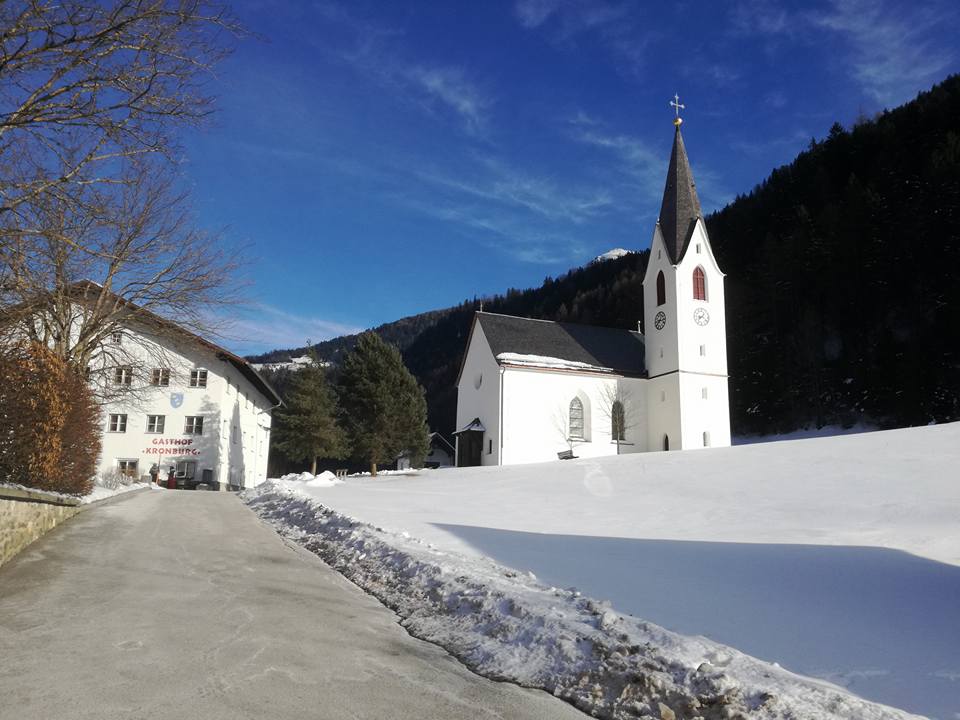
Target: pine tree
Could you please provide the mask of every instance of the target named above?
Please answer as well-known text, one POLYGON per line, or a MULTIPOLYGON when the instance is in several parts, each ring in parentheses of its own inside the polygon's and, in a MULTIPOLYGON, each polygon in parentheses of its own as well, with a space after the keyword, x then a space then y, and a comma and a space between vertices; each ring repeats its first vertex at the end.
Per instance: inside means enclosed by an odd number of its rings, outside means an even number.
POLYGON ((414 464, 420 463, 428 451, 426 415, 426 403, 423 390, 405 366, 398 350, 384 342, 376 333, 368 332, 361 336, 354 350, 344 359, 339 380, 339 392, 344 423, 355 458, 369 463, 372 475, 376 475, 378 464, 395 459, 402 453, 409 453, 414 464))
POLYGON ((311 464, 311 474, 316 474, 318 458, 343 458, 349 453, 345 435, 338 423, 338 414, 336 396, 327 381, 324 368, 315 359, 314 363, 306 366, 293 373, 284 406, 276 412, 275 446, 291 460, 309 460, 311 464))

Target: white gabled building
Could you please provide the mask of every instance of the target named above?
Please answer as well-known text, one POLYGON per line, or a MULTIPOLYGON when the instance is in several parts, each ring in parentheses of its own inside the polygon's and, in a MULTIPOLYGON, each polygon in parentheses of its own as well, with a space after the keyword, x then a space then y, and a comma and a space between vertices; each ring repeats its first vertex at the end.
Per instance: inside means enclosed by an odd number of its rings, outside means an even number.
MULTIPOLYGON (((272 410, 281 403, 278 395, 246 360, 158 316, 139 311, 124 329, 113 333, 89 368, 91 382, 104 400, 102 407, 103 434, 99 473, 106 474, 117 472, 139 478, 149 474, 155 464, 164 481, 172 468, 179 487, 192 487, 201 482, 215 489, 237 489, 255 486, 265 480, 270 441, 272 410)), ((83 283, 74 288, 82 303, 83 283)), ((103 292, 98 286, 93 288, 94 294, 103 292)))
POLYGON ((457 383, 457 465, 495 465, 544 461, 564 457, 593 457, 620 453, 730 446, 730 434, 723 275, 713 254, 680 130, 678 118, 659 219, 653 234, 650 257, 644 280, 644 334, 632 331, 529 319, 479 312, 475 316, 457 383))

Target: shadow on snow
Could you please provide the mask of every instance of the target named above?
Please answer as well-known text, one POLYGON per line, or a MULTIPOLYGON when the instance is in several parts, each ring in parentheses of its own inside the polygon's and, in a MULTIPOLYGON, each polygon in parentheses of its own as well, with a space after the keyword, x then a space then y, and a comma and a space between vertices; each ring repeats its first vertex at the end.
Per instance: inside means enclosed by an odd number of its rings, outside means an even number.
POLYGON ((609 600, 614 608, 684 634, 703 635, 799 673, 828 679, 863 697, 935 718, 955 718, 960 708, 960 569, 899 551, 865 547, 726 543, 629 539, 529 533, 459 525, 435 524, 503 565, 534 572, 541 581, 559 587, 574 586, 593 598, 609 600))

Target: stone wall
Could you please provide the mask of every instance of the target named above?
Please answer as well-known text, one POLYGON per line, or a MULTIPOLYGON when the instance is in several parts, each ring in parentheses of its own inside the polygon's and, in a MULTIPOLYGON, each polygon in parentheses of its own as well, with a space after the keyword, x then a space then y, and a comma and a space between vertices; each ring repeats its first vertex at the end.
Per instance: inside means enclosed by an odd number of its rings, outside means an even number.
POLYGON ((25 547, 65 520, 84 509, 77 499, 15 488, 0 487, 0 567, 25 547))

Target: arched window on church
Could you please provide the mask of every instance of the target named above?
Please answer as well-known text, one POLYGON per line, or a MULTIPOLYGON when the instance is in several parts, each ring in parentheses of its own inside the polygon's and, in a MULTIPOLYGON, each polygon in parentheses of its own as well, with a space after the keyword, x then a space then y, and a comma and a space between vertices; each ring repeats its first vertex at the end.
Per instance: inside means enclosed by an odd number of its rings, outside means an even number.
POLYGON ((662 446, 664 451, 669 451, 670 448, 669 443, 669 437, 666 433, 663 437, 662 446))
POLYGON ((702 267, 698 266, 693 272, 693 299, 705 301, 707 300, 706 291, 706 281, 705 274, 702 267))
POLYGON ((625 441, 625 410, 622 403, 618 400, 613 402, 611 410, 611 434, 614 441, 625 441))
POLYGON ((569 409, 569 438, 584 439, 584 410, 582 401, 577 396, 570 402, 569 409))
POLYGON ((656 282, 657 300, 657 306, 664 305, 666 301, 665 284, 665 278, 663 273, 661 270, 658 274, 656 282))

